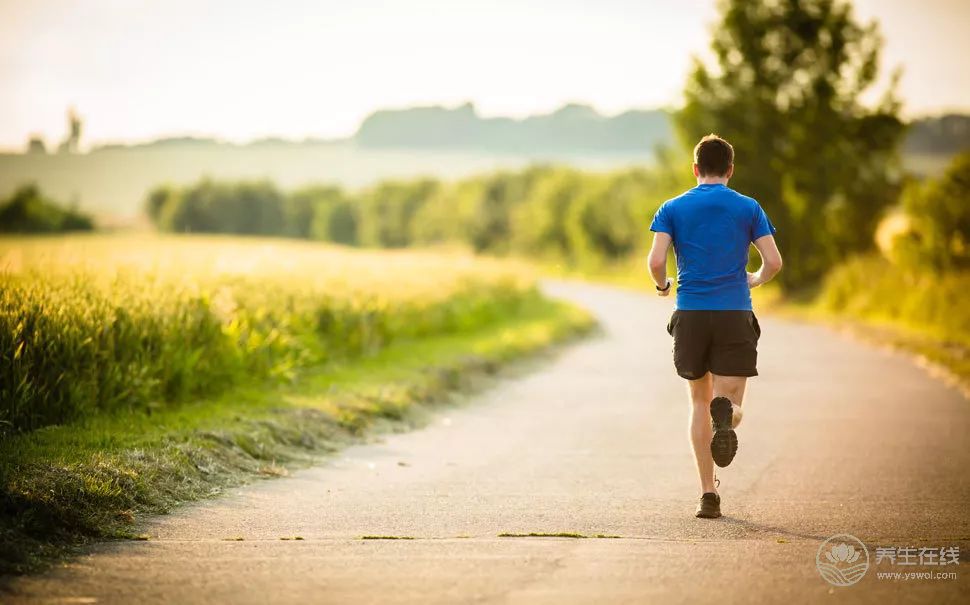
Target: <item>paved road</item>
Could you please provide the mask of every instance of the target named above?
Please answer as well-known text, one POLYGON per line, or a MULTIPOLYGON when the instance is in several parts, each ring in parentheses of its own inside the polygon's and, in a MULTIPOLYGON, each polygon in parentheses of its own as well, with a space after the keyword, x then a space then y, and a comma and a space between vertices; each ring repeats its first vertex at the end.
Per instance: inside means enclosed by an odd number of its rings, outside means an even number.
POLYGON ((970 403, 903 358, 864 347, 818 327, 763 318, 760 376, 750 385, 738 458, 721 475, 724 518, 712 522, 693 518, 697 489, 685 428, 685 386, 672 372, 665 326, 670 300, 589 285, 549 284, 548 291, 592 309, 604 325, 604 335, 571 347, 529 376, 502 383, 467 406, 444 409, 429 428, 346 450, 330 462, 285 479, 262 482, 160 519, 149 528, 152 541, 107 544, 49 575, 21 580, 14 603, 426 603, 863 602, 957 602, 970 592, 970 473, 970 403), (857 585, 833 589, 818 575, 814 561, 822 540, 838 532, 856 535, 868 544, 873 566, 857 585), (945 568, 874 563, 876 547, 961 547, 965 561, 945 569, 957 572, 957 580, 879 580, 876 571, 938 572, 945 568), (620 538, 498 537, 505 532, 605 534, 620 538), (360 540, 363 535, 408 536, 414 540, 360 540))

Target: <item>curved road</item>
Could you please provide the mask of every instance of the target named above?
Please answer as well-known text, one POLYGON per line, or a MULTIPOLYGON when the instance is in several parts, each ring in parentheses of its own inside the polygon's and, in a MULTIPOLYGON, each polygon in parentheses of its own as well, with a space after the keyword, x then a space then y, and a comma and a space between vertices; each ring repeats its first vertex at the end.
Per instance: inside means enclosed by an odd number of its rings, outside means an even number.
POLYGON ((958 602, 970 592, 970 472, 970 403, 904 358, 865 347, 819 327, 764 318, 759 377, 750 382, 739 454, 732 466, 720 472, 724 518, 713 521, 695 519, 696 481, 687 439, 685 386, 673 373, 665 325, 673 303, 649 295, 575 283, 549 283, 547 291, 589 308, 601 321, 605 334, 570 347, 530 375, 503 382, 468 405, 443 409, 428 428, 345 450, 329 462, 284 479, 261 482, 159 519, 149 528, 152 541, 103 544, 87 555, 45 575, 18 581, 13 603, 418 603, 871 602, 958 602), (860 537, 869 547, 871 568, 857 585, 835 588, 821 580, 814 562, 823 539, 840 532, 860 537), (933 548, 960 546, 964 560, 948 567, 906 566, 875 560, 876 547, 933 548), (943 572, 957 571, 957 579, 879 580, 876 572, 943 572), (616 538, 499 537, 499 533, 559 533, 620 536, 616 538), (414 540, 360 540, 363 535, 408 536, 414 540))

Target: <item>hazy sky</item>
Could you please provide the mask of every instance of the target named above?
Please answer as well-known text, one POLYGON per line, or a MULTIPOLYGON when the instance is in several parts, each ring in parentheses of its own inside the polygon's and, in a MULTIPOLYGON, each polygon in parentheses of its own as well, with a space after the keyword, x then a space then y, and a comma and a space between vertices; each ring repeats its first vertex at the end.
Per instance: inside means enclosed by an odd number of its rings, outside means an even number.
MULTIPOLYGON (((549 111, 569 101, 586 102, 607 113, 633 108, 677 105, 692 54, 705 53, 716 14, 713 0, 384 0, 152 0, 0 0, 0 148, 21 147, 30 133, 42 134, 51 145, 64 136, 66 107, 74 105, 85 120, 85 141, 136 140, 175 134, 213 135, 235 141, 270 135, 289 137, 350 135, 365 115, 378 108, 472 102, 486 115, 521 115, 549 111)), ((865 19, 878 18, 887 41, 884 66, 903 65, 902 92, 908 115, 970 108, 970 39, 965 30, 970 21, 970 0, 856 0, 857 13, 865 19)))

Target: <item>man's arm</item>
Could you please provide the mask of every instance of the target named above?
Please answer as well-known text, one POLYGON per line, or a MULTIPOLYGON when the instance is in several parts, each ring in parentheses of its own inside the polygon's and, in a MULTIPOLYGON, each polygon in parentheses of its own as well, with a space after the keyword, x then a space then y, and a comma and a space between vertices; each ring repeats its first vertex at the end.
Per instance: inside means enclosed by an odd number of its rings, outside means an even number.
POLYGON ((774 238, 772 235, 765 235, 753 241, 762 259, 762 267, 756 272, 747 274, 748 284, 750 288, 754 288, 767 282, 773 278, 781 269, 783 264, 782 259, 774 238))
MULTIPOLYGON (((651 250, 648 257, 648 264, 651 276, 658 288, 664 288, 667 284, 666 263, 668 250, 672 242, 671 236, 666 232, 655 232, 651 250)), ((670 292, 670 287, 667 290, 658 292, 659 296, 667 296, 670 292)))

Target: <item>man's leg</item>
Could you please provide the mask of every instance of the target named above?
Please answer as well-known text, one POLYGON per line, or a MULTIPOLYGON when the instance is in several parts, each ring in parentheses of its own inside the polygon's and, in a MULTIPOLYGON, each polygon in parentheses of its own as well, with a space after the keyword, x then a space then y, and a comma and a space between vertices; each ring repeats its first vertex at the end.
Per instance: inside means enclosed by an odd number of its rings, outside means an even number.
POLYGON ((691 414, 689 424, 689 432, 697 469, 700 480, 702 493, 716 493, 714 482, 714 464, 711 452, 711 443, 713 432, 711 423, 710 410, 711 401, 714 395, 712 375, 708 373, 702 378, 688 381, 691 409, 691 414))
POLYGON ((740 405, 743 395, 746 382, 746 377, 728 376, 712 374, 712 386, 714 397, 710 405, 710 414, 713 426, 713 435, 710 444, 710 448, 713 460, 717 466, 726 467, 731 463, 738 450, 738 438, 734 429, 741 421, 741 409, 740 405))
POLYGON ((742 410, 741 406, 746 386, 747 377, 733 376, 723 376, 712 374, 713 386, 713 397, 725 397, 731 401, 733 414, 732 419, 732 427, 735 428, 740 424, 742 416, 742 410))

